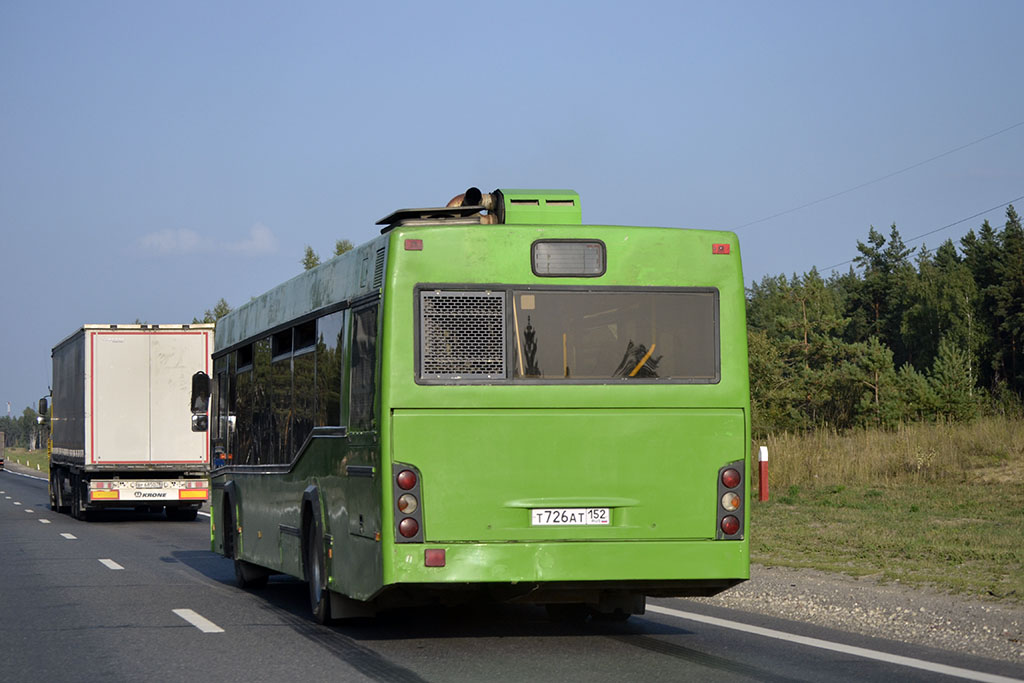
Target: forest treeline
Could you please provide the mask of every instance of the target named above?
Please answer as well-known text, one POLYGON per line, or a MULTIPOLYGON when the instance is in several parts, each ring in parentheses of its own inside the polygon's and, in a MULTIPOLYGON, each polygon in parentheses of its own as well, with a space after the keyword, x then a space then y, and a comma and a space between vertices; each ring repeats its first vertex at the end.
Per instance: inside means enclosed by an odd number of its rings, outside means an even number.
POLYGON ((35 448, 45 445, 43 431, 37 420, 38 414, 33 408, 26 407, 20 417, 6 416, 0 417, 0 431, 4 436, 4 446, 9 447, 35 448))
POLYGON ((1024 391, 1024 230, 1018 215, 1011 204, 1003 228, 995 229, 986 221, 961 239, 959 250, 950 239, 935 249, 907 247, 894 224, 887 237, 872 227, 865 242, 857 241, 857 254, 848 272, 824 278, 814 269, 802 275, 767 276, 747 290, 747 321, 755 437, 786 431, 804 431, 818 428, 893 427, 901 423, 924 421, 968 421, 985 412, 1020 416, 1024 391))

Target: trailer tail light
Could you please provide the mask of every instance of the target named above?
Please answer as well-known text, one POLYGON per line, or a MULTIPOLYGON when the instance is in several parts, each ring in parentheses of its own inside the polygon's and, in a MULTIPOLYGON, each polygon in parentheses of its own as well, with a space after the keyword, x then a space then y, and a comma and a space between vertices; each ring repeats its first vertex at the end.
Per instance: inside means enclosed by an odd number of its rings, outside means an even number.
POLYGON ((392 481, 394 528, 394 537, 396 543, 420 543, 424 541, 422 512, 421 477, 419 471, 414 467, 405 464, 395 463, 392 468, 392 481))
POLYGON ((91 481, 89 484, 89 494, 90 500, 120 500, 119 490, 115 487, 117 482, 111 481, 91 481))
POLYGON ((717 484, 717 518, 716 540, 743 540, 743 529, 745 485, 742 474, 745 470, 743 461, 737 461, 721 468, 718 473, 717 484))

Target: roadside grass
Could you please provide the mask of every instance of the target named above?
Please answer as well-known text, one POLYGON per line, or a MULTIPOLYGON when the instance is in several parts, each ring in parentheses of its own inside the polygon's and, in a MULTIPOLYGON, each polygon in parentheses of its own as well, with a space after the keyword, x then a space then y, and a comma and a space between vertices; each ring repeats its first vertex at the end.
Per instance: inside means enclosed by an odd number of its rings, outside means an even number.
POLYGON ((914 585, 930 585, 945 591, 1024 603, 1024 421, 989 417, 969 425, 911 425, 895 432, 863 431, 840 434, 824 431, 803 436, 785 435, 768 439, 771 493, 769 502, 754 501, 752 508, 752 560, 760 564, 816 568, 914 585))
POLYGON ((48 472, 49 464, 46 450, 35 450, 31 451, 20 448, 11 448, 9 447, 5 449, 5 459, 6 463, 17 463, 38 471, 44 472, 48 472))

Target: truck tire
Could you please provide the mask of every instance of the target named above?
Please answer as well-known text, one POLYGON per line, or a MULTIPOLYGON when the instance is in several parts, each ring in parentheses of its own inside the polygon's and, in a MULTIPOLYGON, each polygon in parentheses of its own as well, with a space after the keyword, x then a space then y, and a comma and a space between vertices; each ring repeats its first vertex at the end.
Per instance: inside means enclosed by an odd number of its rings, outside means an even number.
POLYGON ((71 478, 72 497, 70 515, 77 520, 82 520, 84 517, 82 508, 81 493, 81 484, 78 476, 72 473, 71 478))
POLYGON ((194 521, 197 517, 198 510, 194 508, 184 507, 166 506, 166 518, 170 521, 194 521))
POLYGON ((313 619, 320 624, 328 624, 331 620, 330 608, 331 604, 329 591, 327 587, 327 576, 324 549, 323 533, 319 523, 315 519, 311 519, 306 526, 306 551, 305 571, 308 581, 310 602, 313 619))
POLYGON ((49 481, 49 488, 50 510, 54 512, 60 512, 60 491, 59 487, 60 481, 58 474, 58 470, 51 470, 49 481))

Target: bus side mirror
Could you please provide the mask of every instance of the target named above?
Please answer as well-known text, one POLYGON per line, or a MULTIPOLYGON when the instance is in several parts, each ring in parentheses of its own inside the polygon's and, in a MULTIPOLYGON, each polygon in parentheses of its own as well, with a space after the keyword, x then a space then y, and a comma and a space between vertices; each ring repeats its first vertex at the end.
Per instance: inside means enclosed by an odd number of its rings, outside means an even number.
POLYGON ((192 378, 192 390, 190 403, 192 415, 192 431, 197 432, 204 432, 208 430, 208 414, 210 391, 210 377, 201 371, 194 374, 192 378))

